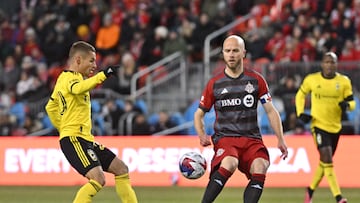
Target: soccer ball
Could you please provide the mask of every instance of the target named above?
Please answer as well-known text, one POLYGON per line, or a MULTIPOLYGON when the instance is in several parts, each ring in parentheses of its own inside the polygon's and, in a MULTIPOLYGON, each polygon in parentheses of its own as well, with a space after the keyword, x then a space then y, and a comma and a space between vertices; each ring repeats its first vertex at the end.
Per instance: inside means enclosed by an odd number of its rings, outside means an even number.
POLYGON ((196 152, 188 152, 184 154, 180 157, 179 164, 180 171, 183 176, 188 179, 197 179, 203 176, 206 170, 207 165, 206 160, 202 155, 196 152))

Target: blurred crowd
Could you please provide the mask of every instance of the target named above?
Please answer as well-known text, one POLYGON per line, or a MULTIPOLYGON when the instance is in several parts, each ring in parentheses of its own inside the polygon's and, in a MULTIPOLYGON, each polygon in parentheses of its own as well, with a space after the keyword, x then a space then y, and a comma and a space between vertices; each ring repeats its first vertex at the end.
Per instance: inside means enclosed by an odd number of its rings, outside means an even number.
MULTIPOLYGON (((92 43, 98 51, 97 60, 99 70, 109 64, 121 64, 118 78, 110 78, 99 88, 110 89, 122 95, 130 95, 130 79, 136 72, 177 51, 182 51, 190 63, 202 62, 204 41, 207 35, 240 17, 250 13, 252 17, 244 23, 240 24, 212 42, 213 47, 219 47, 225 35, 232 33, 239 34, 245 38, 248 52, 247 59, 250 63, 265 62, 306 62, 319 60, 324 52, 333 51, 337 53, 340 61, 349 61, 360 60, 360 0, 253 0, 177 0, 173 1, 159 0, 20 0, 16 1, 1 1, 0 7, 0 135, 26 135, 46 128, 46 117, 42 111, 32 113, 26 103, 39 103, 47 98, 58 76, 66 66, 68 50, 73 42, 83 40, 92 43)), ((142 127, 134 127, 133 130, 146 129, 140 132, 133 131, 132 134, 151 134, 175 126, 178 122, 171 123, 171 112, 160 112, 152 116, 138 110, 134 123, 141 123, 142 127)), ((137 103, 129 100, 117 101, 101 104, 99 112, 104 119, 111 120, 113 131, 104 134, 111 134, 127 133, 125 131, 119 132, 119 114, 115 111, 126 111, 122 103, 137 103)))

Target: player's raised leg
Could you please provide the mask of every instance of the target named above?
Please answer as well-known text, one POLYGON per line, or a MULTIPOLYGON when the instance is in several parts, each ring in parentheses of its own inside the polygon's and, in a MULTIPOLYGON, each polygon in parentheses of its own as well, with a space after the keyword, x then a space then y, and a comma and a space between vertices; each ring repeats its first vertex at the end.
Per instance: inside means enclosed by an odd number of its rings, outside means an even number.
POLYGON ((232 172, 231 172, 226 169, 222 167, 219 168, 219 169, 212 174, 209 181, 204 194, 203 196, 202 203, 209 203, 213 202, 220 192, 221 192, 227 181, 232 174, 232 172))
POLYGON ((226 156, 221 162, 221 163, 218 169, 214 171, 211 175, 207 186, 205 192, 203 196, 202 203, 209 203, 213 202, 222 190, 225 185, 227 181, 232 175, 237 168, 238 162, 238 160, 234 157, 230 156, 226 156))

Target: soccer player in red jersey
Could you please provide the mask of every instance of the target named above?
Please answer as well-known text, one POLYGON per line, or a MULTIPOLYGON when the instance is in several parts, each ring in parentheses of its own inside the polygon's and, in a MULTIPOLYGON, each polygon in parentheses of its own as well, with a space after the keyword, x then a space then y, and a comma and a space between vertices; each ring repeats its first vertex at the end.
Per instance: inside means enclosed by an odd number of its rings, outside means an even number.
POLYGON ((263 77, 258 73, 244 68, 243 60, 246 53, 244 40, 240 37, 236 35, 231 35, 224 40, 222 52, 226 66, 223 72, 215 76, 209 80, 202 94, 199 106, 194 115, 194 124, 202 146, 206 146, 211 145, 211 139, 214 146, 215 153, 211 163, 211 171, 209 181, 202 199, 202 203, 209 203, 214 201, 225 185, 227 181, 235 171, 237 169, 246 175, 249 181, 243 195, 244 203, 257 203, 261 196, 265 180, 267 170, 270 164, 268 151, 262 140, 257 120, 257 105, 259 100, 267 114, 272 128, 278 139, 278 147, 282 153, 281 156, 284 160, 288 156, 287 146, 283 134, 282 123, 278 112, 273 105, 271 99, 267 83, 263 77), (205 134, 203 120, 206 112, 210 110, 214 105, 216 116, 216 120, 214 126, 215 133, 211 137, 205 134))

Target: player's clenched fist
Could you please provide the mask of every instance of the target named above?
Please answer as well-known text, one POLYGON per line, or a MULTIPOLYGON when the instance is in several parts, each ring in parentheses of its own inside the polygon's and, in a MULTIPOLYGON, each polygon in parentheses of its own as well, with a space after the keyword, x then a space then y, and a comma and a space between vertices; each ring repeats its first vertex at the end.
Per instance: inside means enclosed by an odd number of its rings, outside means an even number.
POLYGON ((110 77, 112 75, 116 76, 117 75, 117 71, 120 66, 118 65, 109 65, 111 66, 107 66, 103 71, 106 77, 110 77))

